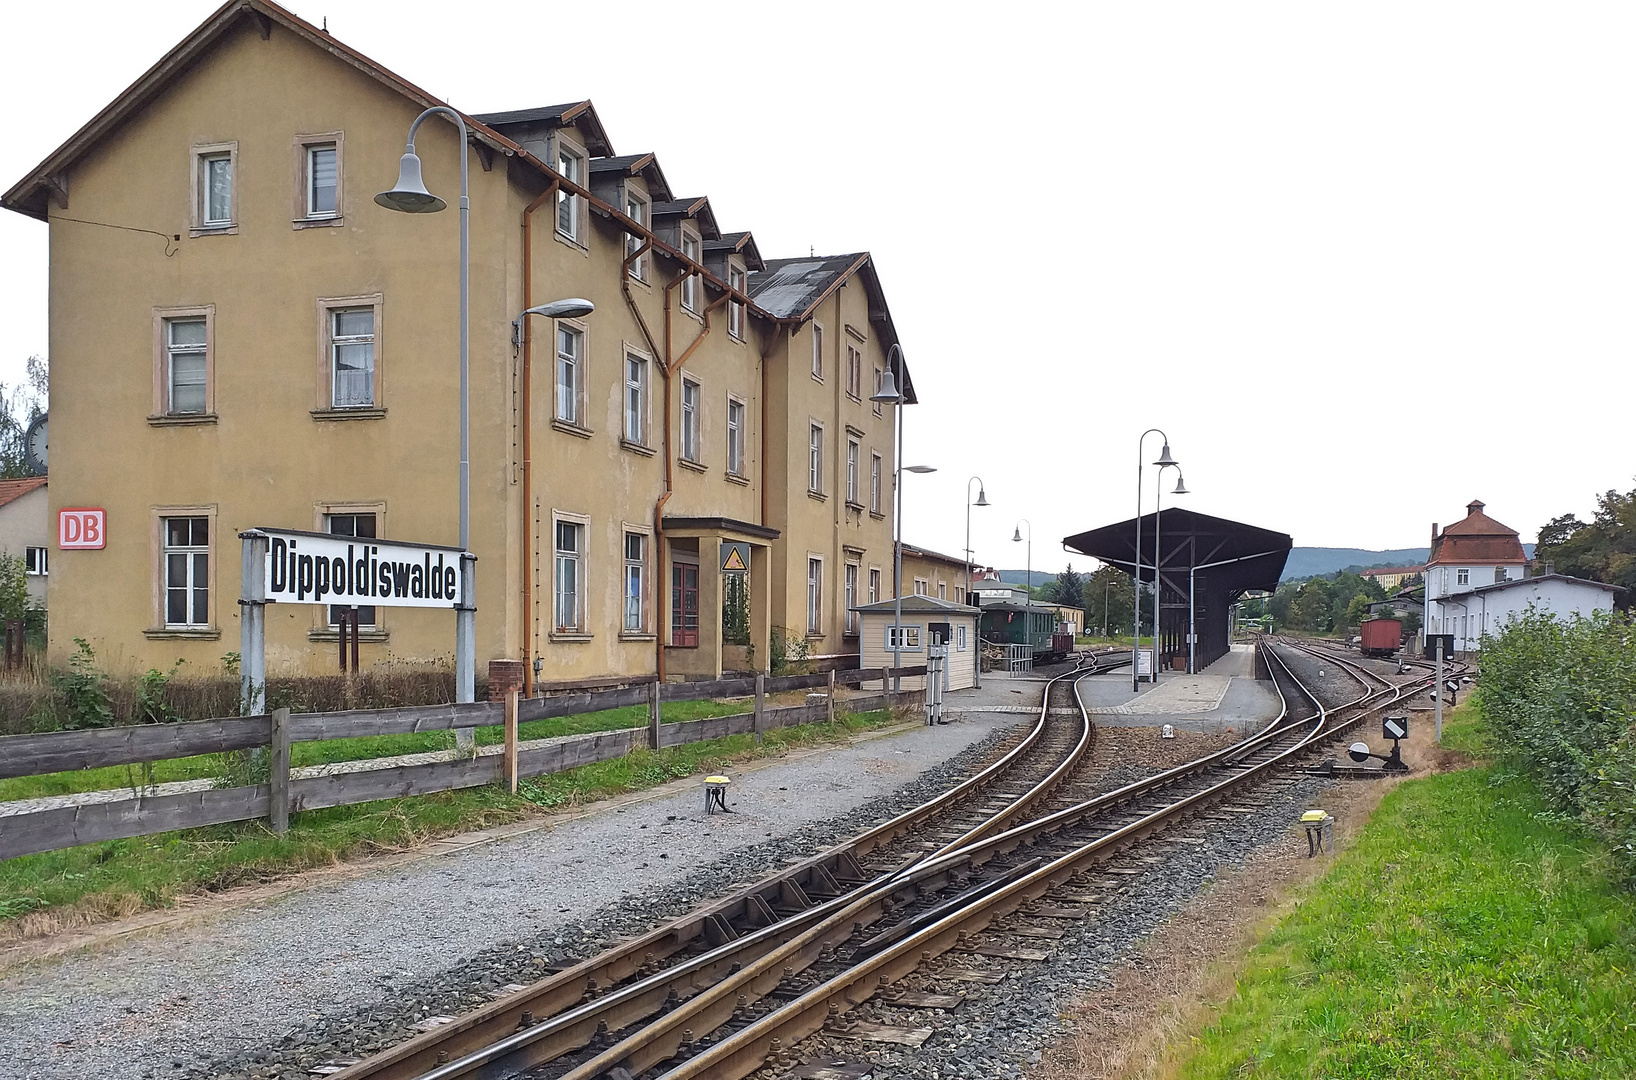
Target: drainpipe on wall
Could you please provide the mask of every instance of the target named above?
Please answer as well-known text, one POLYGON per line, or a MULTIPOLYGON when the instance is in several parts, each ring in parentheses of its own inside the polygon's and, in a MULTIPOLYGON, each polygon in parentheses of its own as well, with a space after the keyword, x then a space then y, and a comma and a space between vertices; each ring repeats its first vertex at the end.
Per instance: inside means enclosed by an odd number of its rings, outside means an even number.
MULTIPOLYGON (((532 611, 532 579, 534 568, 532 526, 532 472, 531 449, 532 413, 531 390, 531 320, 525 316, 520 330, 522 343, 520 388, 521 392, 522 460, 522 581, 521 588, 523 632, 524 697, 531 697, 536 692, 532 662, 535 644, 532 611)), ((522 214, 523 312, 532 307, 532 213, 547 201, 554 199, 561 186, 554 181, 549 187, 525 207, 522 214)))

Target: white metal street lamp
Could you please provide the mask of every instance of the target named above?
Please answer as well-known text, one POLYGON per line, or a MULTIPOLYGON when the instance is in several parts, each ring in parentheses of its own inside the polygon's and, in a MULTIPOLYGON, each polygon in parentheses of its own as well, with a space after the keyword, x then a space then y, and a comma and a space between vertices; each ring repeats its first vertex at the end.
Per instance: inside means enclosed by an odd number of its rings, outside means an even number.
POLYGON ((1021 532, 1020 525, 1029 524, 1029 531, 1026 538, 1027 544, 1027 589, 1025 601, 1025 614, 1024 637, 1032 653, 1032 627, 1031 623, 1032 607, 1031 550, 1031 521, 1025 518, 1020 520, 1014 528, 1013 542, 1023 542, 1025 538, 1021 532))
MULTIPOLYGON (((894 664, 893 691, 900 689, 901 677, 895 672, 902 667, 901 659, 903 636, 901 619, 902 579, 902 496, 901 473, 906 470, 901 464, 903 453, 902 405, 906 403, 906 395, 900 391, 892 367, 892 357, 895 353, 902 362, 903 353, 900 345, 894 342, 888 353, 880 387, 871 398, 873 402, 892 404, 896 439, 896 452, 894 462, 894 496, 895 500, 894 523, 894 611, 893 642, 894 664)), ((936 468, 921 465, 908 467, 907 471, 921 474, 934 472, 936 468)))
MULTIPOLYGON (((475 559, 470 552, 469 298, 470 269, 469 230, 468 131, 461 114, 446 106, 434 106, 420 113, 410 127, 397 182, 392 189, 375 195, 375 202, 388 209, 411 214, 435 213, 446 208, 446 201, 426 190, 414 140, 421 123, 435 114, 450 118, 459 130, 460 177, 459 220, 460 304, 459 313, 460 401, 459 500, 459 544, 462 554, 461 593, 457 606, 456 645, 456 701, 463 703, 475 700, 475 595, 473 577, 475 559)), ((469 731, 461 743, 471 742, 469 731)))
MULTIPOLYGON (((532 678, 525 678, 525 691, 530 696, 534 693, 543 664, 538 656, 533 655, 534 639, 531 621, 526 617, 533 570, 533 546, 531 514, 525 512, 522 516, 521 549, 523 562, 525 626, 523 636, 523 659, 526 674, 531 670, 532 678)), ((526 334, 527 316, 534 315, 553 320, 584 317, 594 312, 594 303, 583 298, 567 298, 528 308, 512 321, 512 342, 514 351, 521 348, 526 334)), ((525 365, 522 382, 523 452, 522 500, 525 507, 530 505, 532 477, 531 440, 532 407, 530 375, 525 365)))
MULTIPOLYGON (((964 600, 967 605, 976 606, 972 599, 972 550, 970 546, 970 534, 971 510, 972 506, 985 507, 991 505, 986 499, 985 485, 980 477, 974 476, 968 479, 966 515, 965 566, 965 587, 964 600), (971 501, 970 486, 972 482, 976 482, 979 488, 976 502, 971 501)), ((975 686, 981 687, 980 674, 981 663, 980 656, 975 666, 975 686)), ((980 619, 978 633, 978 651, 981 652, 980 619)))
MULTIPOLYGON (((1143 447, 1147 434, 1159 433, 1164 441, 1160 459, 1154 463, 1162 468, 1177 464, 1171 456, 1167 434, 1158 428, 1150 428, 1143 432, 1138 441, 1138 498, 1135 521, 1133 630, 1132 669, 1132 690, 1134 694, 1139 688, 1140 625, 1141 609, 1140 585, 1141 557, 1141 512, 1142 490, 1143 447)), ((1156 598, 1155 607, 1153 671, 1150 676, 1156 683, 1158 631, 1157 615, 1158 611, 1156 598)), ((1155 564, 1155 596, 1159 587, 1157 558, 1155 564)))

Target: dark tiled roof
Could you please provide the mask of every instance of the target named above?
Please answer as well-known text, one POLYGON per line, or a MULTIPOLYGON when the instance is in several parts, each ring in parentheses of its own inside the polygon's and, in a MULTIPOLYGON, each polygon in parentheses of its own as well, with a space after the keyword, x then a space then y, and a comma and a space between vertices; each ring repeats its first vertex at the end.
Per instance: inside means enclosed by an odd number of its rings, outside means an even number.
POLYGON ((705 241, 703 247, 705 254, 709 255, 724 252, 735 252, 743 255, 747 268, 752 274, 762 269, 765 264, 760 255, 752 234, 746 230, 738 232, 723 233, 719 239, 705 241))
POLYGON ((490 126, 495 126, 518 123, 543 121, 558 124, 572 122, 564 119, 564 114, 572 110, 579 110, 589 102, 574 102, 564 104, 498 112, 473 114, 473 118, 490 126))
POLYGON ((472 114, 474 119, 505 134, 505 127, 517 125, 544 123, 552 127, 577 126, 585 140, 587 151, 594 156, 605 156, 614 153, 610 142, 590 100, 578 102, 525 109, 479 114, 472 114))
POLYGON ((672 200, 671 191, 654 154, 650 153, 597 158, 593 158, 590 163, 590 172, 592 176, 612 174, 624 176, 641 175, 647 181, 649 192, 656 202, 672 200))
POLYGON ((835 256, 771 260, 767 262, 765 270, 751 275, 748 290, 758 306, 780 318, 796 317, 803 314, 865 256, 862 252, 835 256))

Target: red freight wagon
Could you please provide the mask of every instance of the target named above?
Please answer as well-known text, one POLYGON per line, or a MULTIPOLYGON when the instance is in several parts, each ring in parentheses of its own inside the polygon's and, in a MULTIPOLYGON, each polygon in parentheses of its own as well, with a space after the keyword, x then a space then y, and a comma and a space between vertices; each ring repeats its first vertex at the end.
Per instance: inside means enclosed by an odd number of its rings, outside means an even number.
POLYGON ((1375 619, 1361 623, 1361 651, 1364 656, 1385 657, 1394 656, 1401 646, 1402 634, 1402 623, 1395 619, 1375 619))

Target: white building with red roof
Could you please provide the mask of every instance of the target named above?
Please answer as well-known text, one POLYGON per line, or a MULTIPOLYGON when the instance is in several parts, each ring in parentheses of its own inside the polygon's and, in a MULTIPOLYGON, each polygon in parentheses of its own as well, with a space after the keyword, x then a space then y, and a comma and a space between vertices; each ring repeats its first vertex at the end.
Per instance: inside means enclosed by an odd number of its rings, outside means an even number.
POLYGON ((1528 560, 1518 532, 1486 515, 1482 501, 1472 501, 1466 517, 1441 532, 1433 524, 1431 552, 1425 570, 1425 597, 1424 634, 1453 634, 1456 652, 1477 652, 1484 634, 1498 634, 1509 621, 1532 608, 1564 616, 1585 615, 1612 609, 1616 587, 1554 573, 1528 578, 1528 560))

